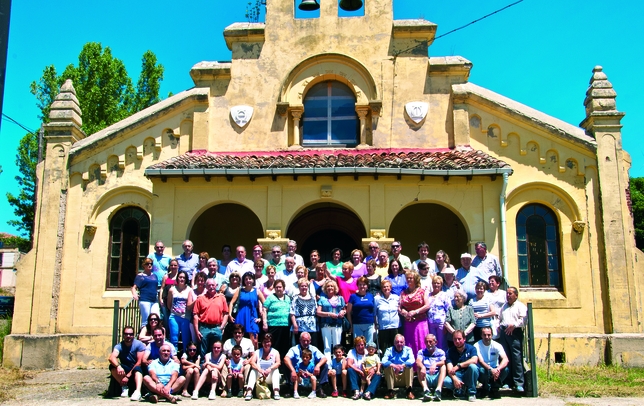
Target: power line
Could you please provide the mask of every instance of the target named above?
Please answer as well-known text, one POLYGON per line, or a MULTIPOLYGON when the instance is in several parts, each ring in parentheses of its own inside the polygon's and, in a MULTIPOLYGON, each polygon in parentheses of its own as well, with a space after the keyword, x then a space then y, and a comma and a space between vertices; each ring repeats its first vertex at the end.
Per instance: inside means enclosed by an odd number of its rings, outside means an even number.
POLYGON ((434 38, 434 40, 438 39, 454 32, 458 31, 471 25, 482 20, 502 11, 511 7, 524 1, 525 0, 519 0, 506 6, 486 15, 475 20, 467 24, 447 32, 447 33, 441 35, 434 38))
POLYGON ((11 117, 4 113, 2 113, 3 118, 4 118, 25 130, 26 131, 32 134, 36 134, 36 131, 32 130, 28 128, 24 125, 20 123, 11 117))

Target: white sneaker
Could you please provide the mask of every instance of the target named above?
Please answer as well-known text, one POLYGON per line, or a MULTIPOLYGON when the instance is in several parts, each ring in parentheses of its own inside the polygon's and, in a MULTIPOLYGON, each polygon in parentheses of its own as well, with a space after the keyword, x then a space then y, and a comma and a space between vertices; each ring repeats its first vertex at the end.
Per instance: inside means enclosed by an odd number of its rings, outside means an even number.
POLYGON ((130 400, 133 401, 139 401, 141 399, 141 395, 140 391, 136 390, 135 391, 131 397, 130 400))
POLYGON ((215 390, 211 390, 208 397, 208 400, 215 400, 217 396, 216 397, 216 393, 215 390))
POLYGON ((122 392, 120 396, 123 397, 128 397, 129 395, 129 387, 127 386, 122 386, 122 392))
POLYGON ((191 397, 192 400, 198 400, 198 391, 194 390, 196 391, 193 391, 193 393, 191 397))
POLYGON ((295 399, 300 399, 300 396, 298 392, 294 392, 293 397, 295 399))
POLYGON ((312 399, 317 397, 316 394, 316 392, 315 391, 311 391, 311 392, 308 396, 309 399, 312 399))

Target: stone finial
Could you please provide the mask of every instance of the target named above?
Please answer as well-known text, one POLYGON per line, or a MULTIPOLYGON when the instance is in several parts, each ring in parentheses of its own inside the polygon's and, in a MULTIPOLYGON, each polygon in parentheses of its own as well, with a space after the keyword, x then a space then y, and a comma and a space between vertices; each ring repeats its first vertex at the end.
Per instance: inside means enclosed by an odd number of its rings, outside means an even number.
POLYGON ((593 70, 593 74, 590 80, 584 103, 587 116, 595 112, 606 112, 617 111, 616 106, 616 98, 617 94, 613 88, 613 85, 608 81, 607 76, 603 71, 602 66, 596 66, 593 70))
POLYGON ((56 97, 50 108, 50 112, 49 117, 51 122, 63 123, 64 122, 76 124, 78 127, 82 127, 82 114, 76 94, 76 92, 70 79, 67 79, 61 87, 60 92, 56 97))

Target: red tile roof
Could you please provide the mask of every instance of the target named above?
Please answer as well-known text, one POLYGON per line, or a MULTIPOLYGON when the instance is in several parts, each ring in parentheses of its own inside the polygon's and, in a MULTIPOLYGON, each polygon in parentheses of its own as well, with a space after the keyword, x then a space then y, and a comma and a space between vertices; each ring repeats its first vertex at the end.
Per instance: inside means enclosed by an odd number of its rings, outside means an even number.
POLYGON ((508 164, 481 151, 471 149, 409 150, 375 149, 363 150, 351 149, 341 150, 311 150, 293 151, 216 153, 204 151, 192 151, 153 165, 146 169, 152 173, 161 170, 204 169, 246 169, 250 170, 290 168, 299 169, 328 168, 391 168, 424 170, 454 170, 503 169, 512 170, 508 164))

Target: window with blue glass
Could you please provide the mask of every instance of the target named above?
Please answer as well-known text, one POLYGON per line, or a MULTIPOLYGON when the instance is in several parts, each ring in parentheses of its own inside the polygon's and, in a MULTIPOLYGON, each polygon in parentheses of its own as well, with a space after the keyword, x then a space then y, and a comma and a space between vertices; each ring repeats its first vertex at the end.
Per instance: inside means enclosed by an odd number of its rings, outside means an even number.
POLYGON ((353 92, 345 85, 339 82, 329 81, 314 85, 307 93, 304 99, 304 112, 302 116, 302 146, 325 146, 350 147, 358 145, 359 121, 355 108, 356 98, 353 92))
POLYGON ((548 287, 562 289, 559 229, 557 218, 554 212, 546 206, 539 204, 530 204, 523 207, 519 212, 516 219, 519 276, 520 286, 527 287, 548 287))

